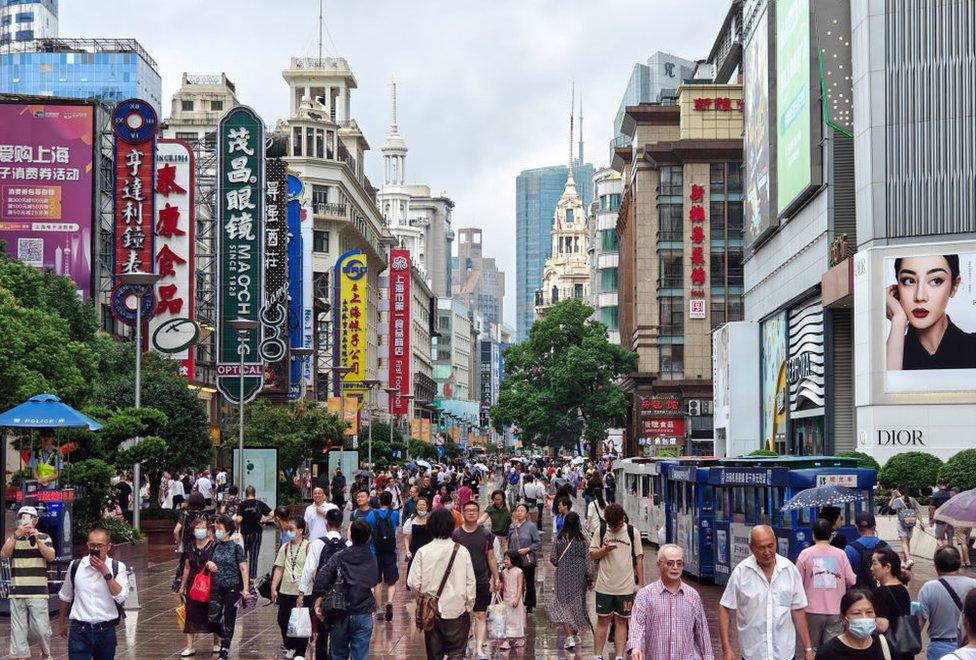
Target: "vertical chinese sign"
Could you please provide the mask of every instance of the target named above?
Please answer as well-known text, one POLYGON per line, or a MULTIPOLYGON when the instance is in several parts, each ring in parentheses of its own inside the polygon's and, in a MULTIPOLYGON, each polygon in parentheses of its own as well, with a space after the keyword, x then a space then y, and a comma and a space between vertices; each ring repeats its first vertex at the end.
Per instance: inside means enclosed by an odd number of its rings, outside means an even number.
POLYGON ((391 395, 389 401, 389 412, 396 415, 403 415, 408 413, 408 399, 403 397, 409 394, 410 384, 410 366, 411 350, 410 346, 411 302, 411 259, 409 249, 394 249, 390 251, 389 322, 389 387, 398 391, 391 395))
POLYGON ((156 286, 157 310, 149 324, 149 334, 152 339, 152 346, 181 362, 180 373, 192 381, 194 374, 194 346, 174 345, 172 339, 180 344, 185 342, 161 335, 182 334, 182 328, 190 328, 189 339, 195 339, 196 329, 193 323, 179 323, 178 319, 193 320, 195 311, 194 262, 195 219, 194 214, 194 156, 188 144, 179 140, 160 139, 157 144, 155 182, 155 251, 153 262, 160 279, 156 286))
MULTIPOLYGON (((129 99, 118 104, 113 111, 112 124, 115 137, 114 154, 115 181, 114 188, 114 283, 111 301, 113 314, 124 323, 135 325, 136 309, 128 307, 130 295, 139 293, 120 283, 119 275, 140 272, 154 272, 154 208, 155 138, 157 127, 157 114, 149 103, 140 99, 129 99)), ((143 318, 148 321, 152 313, 155 297, 148 290, 141 298, 143 318)))
POLYGON ((265 299, 261 312, 262 338, 260 349, 261 358, 267 363, 265 392, 281 395, 287 395, 289 382, 288 367, 288 245, 287 211, 288 195, 287 165, 281 158, 270 158, 266 166, 264 266, 265 299))
MULTIPOLYGON (((304 254, 301 273, 304 284, 302 290, 302 346, 307 349, 312 349, 314 345, 313 302, 313 270, 312 257, 314 216, 311 201, 307 199, 301 208, 300 221, 302 243, 304 254)), ((303 377, 306 388, 306 395, 310 395, 313 389, 313 366, 311 357, 306 357, 303 362, 303 377)))
POLYGON ((368 324, 366 300, 367 296, 367 265, 365 256, 361 250, 352 250, 341 255, 337 262, 334 270, 335 290, 335 303, 333 307, 334 329, 334 364, 350 368, 336 380, 335 394, 339 395, 365 392, 365 387, 367 356, 367 328, 368 324))
POLYGON ((245 106, 238 106, 225 113, 219 124, 217 134, 218 163, 217 224, 218 233, 217 246, 217 389, 232 403, 252 401, 262 389, 264 381, 264 365, 260 355, 260 329, 247 330, 242 340, 228 322, 237 318, 258 322, 263 301, 264 195, 264 157, 265 135, 263 123, 253 110, 245 106), (241 354, 244 362, 243 392, 239 391, 241 354))
POLYGON ((704 186, 700 184, 692 184, 689 199, 691 203, 689 214, 691 225, 691 265, 690 278, 691 286, 689 298, 689 319, 706 319, 706 299, 705 287, 707 276, 705 268, 705 261, 708 254, 707 247, 707 239, 704 229, 705 214, 704 201, 704 186))
MULTIPOLYGON (((302 307, 304 298, 303 283, 304 262, 306 249, 310 252, 311 246, 305 246, 302 238, 301 223, 302 206, 300 199, 304 187, 298 177, 288 174, 287 179, 288 192, 287 213, 287 241, 288 301, 288 312, 287 329, 290 348, 304 348, 303 331, 303 318, 302 307)), ((304 362, 310 358, 295 356, 290 357, 288 399, 296 400, 302 397, 305 391, 303 380, 304 362)))

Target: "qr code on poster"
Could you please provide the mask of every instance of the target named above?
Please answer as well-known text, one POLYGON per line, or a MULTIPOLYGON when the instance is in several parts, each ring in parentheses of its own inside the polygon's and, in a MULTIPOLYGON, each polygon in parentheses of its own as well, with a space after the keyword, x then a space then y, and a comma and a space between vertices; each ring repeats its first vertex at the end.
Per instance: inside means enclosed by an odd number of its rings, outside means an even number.
POLYGON ((43 238, 18 238, 18 246, 17 257, 21 262, 38 267, 43 265, 43 238))

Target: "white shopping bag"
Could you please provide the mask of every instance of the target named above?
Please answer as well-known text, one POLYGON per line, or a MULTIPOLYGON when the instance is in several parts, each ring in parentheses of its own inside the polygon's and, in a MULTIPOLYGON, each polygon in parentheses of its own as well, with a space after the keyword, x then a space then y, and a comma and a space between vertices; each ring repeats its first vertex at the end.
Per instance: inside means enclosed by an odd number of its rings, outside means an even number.
POLYGON ((501 639, 505 637, 506 627, 506 619, 507 607, 496 592, 492 597, 492 602, 488 609, 488 633, 491 638, 496 639, 501 639))
POLYGON ((309 609, 304 607, 296 608, 291 611, 287 628, 287 636, 297 638, 310 638, 312 631, 312 627, 309 609))

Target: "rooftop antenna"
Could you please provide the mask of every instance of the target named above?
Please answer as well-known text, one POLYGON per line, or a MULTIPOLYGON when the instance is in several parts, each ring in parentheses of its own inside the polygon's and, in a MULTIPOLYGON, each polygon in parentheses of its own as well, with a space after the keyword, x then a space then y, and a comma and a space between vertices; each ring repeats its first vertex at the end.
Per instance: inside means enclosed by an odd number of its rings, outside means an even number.
POLYGON ((568 165, 569 171, 569 177, 572 178, 573 154, 574 117, 575 95, 575 82, 573 80, 572 89, 570 116, 569 156, 569 161, 568 165))
POLYGON ((584 151, 583 128, 583 100, 582 89, 581 91, 579 109, 579 140, 578 144, 579 158, 580 165, 584 162, 584 151))
POLYGON ((318 63, 321 67, 322 59, 322 47, 323 26, 324 22, 323 13, 323 0, 319 0, 319 24, 318 47, 318 63))
POLYGON ((396 133, 398 129, 397 114, 397 105, 396 84, 395 80, 391 81, 392 97, 392 115, 391 132, 396 133))

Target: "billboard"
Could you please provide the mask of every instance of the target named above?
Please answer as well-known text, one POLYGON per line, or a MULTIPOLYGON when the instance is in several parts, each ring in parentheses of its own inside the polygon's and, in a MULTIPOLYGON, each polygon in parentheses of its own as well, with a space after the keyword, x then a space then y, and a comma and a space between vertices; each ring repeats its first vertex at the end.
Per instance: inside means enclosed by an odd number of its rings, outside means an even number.
POLYGON ((815 118, 819 123, 819 107, 812 95, 812 80, 810 0, 780 0, 776 5, 775 21, 776 25, 776 110, 777 114, 776 143, 777 170, 776 175, 777 209, 780 215, 789 211, 794 204, 811 186, 819 183, 819 171, 814 170, 814 159, 820 152, 814 153, 812 127, 815 118))
POLYGON ((764 2, 757 11, 763 12, 756 22, 743 55, 745 108, 744 113, 744 139, 743 143, 745 175, 744 220, 744 242, 746 249, 765 235, 774 225, 775 216, 770 209, 772 183, 770 168, 770 155, 773 145, 770 139, 770 120, 769 39, 769 15, 774 7, 764 2))
POLYGON ((976 251, 919 254, 889 254, 883 260, 884 286, 874 293, 886 303, 876 311, 884 312, 885 342, 885 392, 943 392, 976 390, 976 259, 976 251))
POLYGON ((264 249, 264 280, 265 294, 261 312, 261 333, 260 356, 267 364, 264 391, 285 396, 289 389, 288 358, 288 245, 287 210, 288 196, 287 165, 281 158, 270 158, 266 165, 264 249))
POLYGON ((264 384, 264 364, 260 354, 260 332, 257 328, 238 333, 228 322, 238 318, 258 322, 263 299, 264 199, 264 124, 251 108, 236 106, 223 115, 218 127, 217 228, 217 332, 216 343, 217 365, 217 388, 230 403, 249 402, 257 396, 264 384), (243 393, 241 389, 241 354, 244 362, 243 393))
POLYGON ((82 298, 89 298, 92 286, 93 143, 94 108, 90 106, 0 103, 0 241, 4 241, 7 254, 25 263, 69 278, 82 298))
POLYGON ((392 249, 390 253, 389 338, 389 367, 388 382, 390 387, 398 392, 389 398, 389 412, 396 415, 403 415, 408 413, 408 400, 401 395, 410 395, 410 370, 411 356, 410 335, 411 313, 411 261, 409 249, 392 249))
MULTIPOLYGON (((297 176, 289 174, 287 178, 288 185, 287 224, 288 314, 287 326, 288 340, 291 348, 304 348, 303 327, 303 305, 304 295, 303 284, 304 262, 308 251, 307 260, 311 259, 311 245, 304 245, 301 224, 302 207, 299 199, 304 189, 300 180, 297 176)), ((312 357, 291 356, 289 368, 289 377, 288 400, 301 399, 305 392, 305 386, 303 378, 304 363, 312 357)))
POLYGON ((762 437, 764 447, 776 449, 777 442, 784 444, 786 431, 785 425, 786 405, 786 353, 787 319, 786 312, 780 312, 764 321, 761 328, 761 385, 760 392, 762 404, 762 437))
POLYGON ((336 395, 366 391, 367 340, 368 316, 366 304, 367 294, 368 268, 365 255, 360 249, 344 252, 337 261, 334 269, 335 299, 333 307, 334 329, 334 364, 350 368, 336 379, 336 395))
POLYGON ((194 374, 194 347, 175 337, 186 331, 191 342, 195 339, 196 329, 192 323, 175 323, 176 319, 193 319, 195 294, 194 279, 194 238, 195 234, 194 201, 194 158, 192 150, 184 141, 161 139, 157 143, 155 182, 155 251, 153 261, 156 271, 161 276, 156 286, 157 310, 147 325, 152 347, 181 362, 180 373, 192 381, 194 374))

